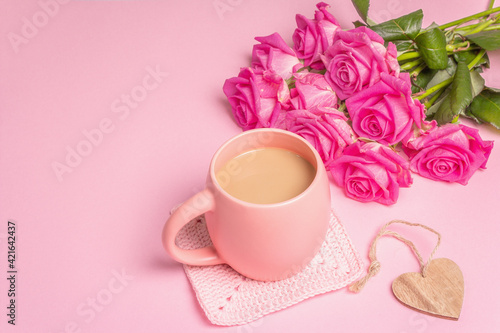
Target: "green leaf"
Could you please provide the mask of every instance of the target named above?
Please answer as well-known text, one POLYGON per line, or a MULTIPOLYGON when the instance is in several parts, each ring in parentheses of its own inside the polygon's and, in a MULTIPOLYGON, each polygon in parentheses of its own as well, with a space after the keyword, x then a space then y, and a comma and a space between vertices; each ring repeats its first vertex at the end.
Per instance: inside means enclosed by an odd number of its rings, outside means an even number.
POLYGON ((426 115, 426 120, 430 121, 431 120, 432 120, 434 115, 438 110, 443 102, 448 98, 451 89, 449 86, 434 103, 431 107, 427 109, 425 113, 426 115))
POLYGON ((443 32, 438 28, 432 28, 432 29, 418 35, 415 40, 423 59, 430 69, 446 69, 448 62, 448 57, 446 49, 446 38, 443 32))
POLYGON ((370 1, 368 0, 352 0, 352 2, 356 10, 360 16, 363 20, 363 21, 367 22, 368 16, 368 12, 370 4, 370 1))
POLYGON ((479 68, 470 72, 471 81, 472 89, 472 97, 474 98, 482 92, 485 86, 485 81, 484 79, 480 74, 479 68))
POLYGON ((396 46, 398 53, 398 55, 414 49, 413 47, 415 42, 406 40, 404 41, 395 41, 393 42, 396 46))
POLYGON ((470 63, 476 56, 476 52, 473 51, 473 50, 469 50, 467 51, 457 52, 453 54, 453 57, 457 62, 462 61, 466 63, 470 63))
POLYGON ((421 9, 416 11, 398 18, 387 21, 371 27, 370 28, 380 35, 385 41, 406 40, 414 40, 420 32, 423 17, 423 13, 421 9))
POLYGON ((423 70, 422 70, 413 82, 412 87, 412 93, 416 93, 425 90, 431 80, 436 74, 436 72, 438 71, 427 68, 423 70))
POLYGON ((356 28, 362 26, 366 26, 366 24, 358 20, 356 21, 354 21, 353 24, 355 27, 356 28))
POLYGON ((451 57, 449 58, 448 59, 448 64, 446 69, 442 70, 434 70, 435 74, 432 78, 427 84, 425 88, 426 90, 440 83, 453 77, 456 71, 457 65, 457 64, 451 57))
POLYGON ((473 95, 471 77, 469 70, 465 62, 459 62, 451 86, 451 90, 440 105, 433 117, 440 125, 451 122, 453 118, 463 112, 473 99, 473 95))
POLYGON ((439 25, 435 22, 434 21, 426 28, 425 29, 426 31, 434 28, 439 28, 439 25))
POLYGON ((492 30, 490 31, 483 31, 473 34, 465 36, 466 38, 478 45, 482 48, 488 51, 495 50, 500 48, 500 30, 492 30))
POLYGON ((468 108, 466 114, 468 116, 470 116, 480 122, 485 122, 491 124, 498 129, 500 129, 500 91, 496 90, 487 87, 477 96, 476 96, 468 108))

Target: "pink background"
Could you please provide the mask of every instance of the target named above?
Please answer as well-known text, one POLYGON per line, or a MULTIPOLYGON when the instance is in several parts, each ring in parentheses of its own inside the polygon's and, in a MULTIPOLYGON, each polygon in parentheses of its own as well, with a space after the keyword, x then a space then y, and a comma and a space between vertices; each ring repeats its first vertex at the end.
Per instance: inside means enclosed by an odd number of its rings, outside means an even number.
MULTIPOLYGON (((171 208, 202 189, 211 156, 224 141, 241 131, 234 122, 221 88, 225 79, 238 74, 239 67, 248 66, 254 37, 279 32, 290 45, 297 12, 312 18, 316 1, 220 0, 188 1, 73 1, 52 9, 51 17, 40 14, 42 7, 37 1, 0 1, 0 305, 1 330, 11 332, 174 332, 178 331, 265 332, 490 332, 500 329, 499 240, 498 196, 500 185, 500 146, 494 148, 486 170, 476 173, 467 186, 435 182, 415 176, 413 187, 401 190, 398 204, 388 207, 374 203, 362 204, 346 198, 341 189, 332 184, 332 205, 366 263, 369 244, 381 226, 392 219, 404 219, 433 227, 442 234, 442 244, 436 256, 454 259, 465 275, 465 299, 460 320, 456 322, 419 314, 399 304, 390 291, 392 281, 401 273, 418 270, 418 262, 409 249, 396 239, 381 239, 377 252, 383 268, 359 295, 345 289, 315 297, 242 327, 217 327, 210 324, 198 304, 181 265, 168 258, 161 245, 160 232, 171 208), (17 326, 7 325, 6 237, 8 220, 17 221, 17 326), (81 149, 86 155, 58 178, 51 165, 64 162, 69 149, 81 149), (41 26, 36 30, 24 29, 28 38, 14 48, 8 36, 21 35, 27 20, 41 26), (140 101, 129 108, 121 101, 122 95, 134 93, 140 101), (96 311, 86 304, 97 297, 111 296, 96 311), (164 73, 156 81, 146 78, 150 69, 164 73), (85 133, 94 133, 95 145, 87 146, 85 133), (100 125, 103 135, 95 134, 100 125), (126 275, 121 281, 114 276, 126 275)), ((463 1, 457 4, 442 0, 372 0, 371 18, 380 21, 423 8, 426 26, 434 20, 443 23, 486 9, 487 1, 463 1)), ((332 11, 345 29, 358 18, 349 0, 331 0, 332 11)), ((435 237, 424 230, 402 230, 414 241, 426 258, 434 246, 435 237)), ((485 75, 488 85, 500 88, 500 54, 491 51, 492 67, 485 75)), ((479 127, 483 139, 500 140, 500 132, 489 126, 479 127)))

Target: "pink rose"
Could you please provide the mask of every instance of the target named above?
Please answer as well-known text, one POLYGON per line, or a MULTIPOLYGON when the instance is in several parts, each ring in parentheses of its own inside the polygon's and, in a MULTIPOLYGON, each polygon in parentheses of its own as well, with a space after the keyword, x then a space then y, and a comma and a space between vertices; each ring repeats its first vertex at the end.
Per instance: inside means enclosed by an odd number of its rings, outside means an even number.
POLYGON ((261 43, 253 46, 252 57, 252 68, 259 70, 273 70, 285 80, 291 78, 294 67, 301 64, 295 53, 286 43, 278 33, 277 33, 264 37, 256 37, 255 39, 261 43))
POLYGON ((352 121, 352 125, 354 130, 357 135, 389 145, 395 144, 403 140, 406 136, 411 135, 415 125, 419 129, 425 116, 423 105, 417 100, 413 100, 411 94, 411 85, 408 73, 402 73, 399 78, 390 75, 385 73, 380 73, 380 81, 368 88, 347 99, 345 103, 352 121))
POLYGON ((223 87, 223 90, 228 99, 232 109, 235 119, 239 126, 246 130, 264 127, 274 127, 276 123, 282 115, 282 111, 289 102, 290 95, 288 87, 283 78, 273 71, 269 70, 263 71, 258 71, 251 68, 242 68, 238 76, 226 80, 223 87))
POLYGON ((320 155, 328 171, 333 161, 341 155, 345 147, 352 143, 354 135, 350 127, 344 114, 336 109, 319 107, 308 110, 293 110, 286 112, 285 123, 285 129, 301 136, 311 143, 316 149, 320 155))
POLYGON ((332 46, 327 49, 322 59, 327 71, 325 74, 326 79, 334 89, 340 99, 344 100, 352 95, 373 85, 380 80, 380 73, 392 73, 397 77, 399 73, 399 65, 397 59, 397 50, 394 44, 389 43, 387 50, 384 46, 384 39, 368 28, 364 27, 359 27, 348 31, 338 31, 335 35, 332 46))
POLYGON ((291 97, 290 101, 294 109, 310 109, 316 107, 324 107, 337 108, 337 97, 331 86, 326 81, 323 75, 316 73, 310 73, 306 71, 302 71, 293 75, 295 79, 295 88, 291 88, 291 97))
POLYGON ((400 187, 409 187, 412 182, 408 162, 402 157, 388 147, 382 145, 374 142, 366 143, 361 141, 357 141, 345 149, 343 155, 334 161, 331 167, 331 173, 335 182, 340 186, 344 187, 345 192, 348 197, 363 202, 375 201, 387 205, 394 204, 398 199, 400 187))
POLYGON ((478 130, 459 124, 447 124, 440 127, 434 126, 427 132, 415 138, 411 138, 403 149, 410 159, 410 167, 412 171, 417 173, 426 178, 450 182, 457 182, 463 185, 466 185, 474 172, 480 168, 485 170, 487 161, 493 147, 493 141, 483 141, 479 135, 478 130))
POLYGON ((294 49, 298 57, 304 60, 304 66, 309 66, 315 69, 324 69, 324 66, 321 60, 320 55, 332 44, 334 36, 337 31, 341 30, 340 26, 336 20, 328 11, 329 6, 325 3, 322 2, 317 4, 318 9, 315 13, 315 18, 311 20, 300 14, 296 15, 297 28, 293 35, 294 49))

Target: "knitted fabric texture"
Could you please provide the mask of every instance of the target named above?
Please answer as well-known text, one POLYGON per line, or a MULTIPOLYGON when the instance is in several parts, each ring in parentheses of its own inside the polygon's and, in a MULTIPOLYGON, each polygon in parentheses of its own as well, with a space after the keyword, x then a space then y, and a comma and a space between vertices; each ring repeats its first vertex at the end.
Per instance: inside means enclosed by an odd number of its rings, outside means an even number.
MULTIPOLYGON (((363 271, 363 263, 358 253, 353 246, 344 228, 332 212, 328 231, 324 243, 318 253, 302 272, 285 280, 269 282, 257 281, 243 276, 225 264, 210 266, 198 266, 184 265, 185 272, 194 290, 199 303, 210 321, 214 324, 227 326, 234 325, 242 325, 258 319, 268 314, 288 307, 313 296, 342 288, 357 280, 363 271)), ((183 227, 177 236, 176 242, 179 247, 187 249, 193 249, 203 247, 212 244, 206 227, 205 218, 201 216, 193 220, 183 227)))

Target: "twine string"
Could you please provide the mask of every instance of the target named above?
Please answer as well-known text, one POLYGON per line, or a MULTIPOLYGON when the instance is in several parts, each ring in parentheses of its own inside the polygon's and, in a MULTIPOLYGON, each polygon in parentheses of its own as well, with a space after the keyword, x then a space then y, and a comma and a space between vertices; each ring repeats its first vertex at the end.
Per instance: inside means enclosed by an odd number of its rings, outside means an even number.
POLYGON ((421 275, 425 278, 427 269, 441 242, 441 235, 433 229, 427 226, 421 224, 408 222, 401 220, 392 220, 383 226, 373 241, 370 248, 369 254, 370 264, 366 275, 349 286, 349 290, 355 292, 361 291, 370 278, 376 275, 380 270, 381 266, 376 257, 376 246, 379 239, 384 236, 391 236, 401 241, 411 248, 414 253, 417 257, 419 261, 421 269, 421 275), (387 230, 389 226, 397 223, 410 226, 423 228, 437 235, 437 244, 431 253, 427 262, 424 262, 416 246, 409 240, 405 238, 395 231, 387 230))

